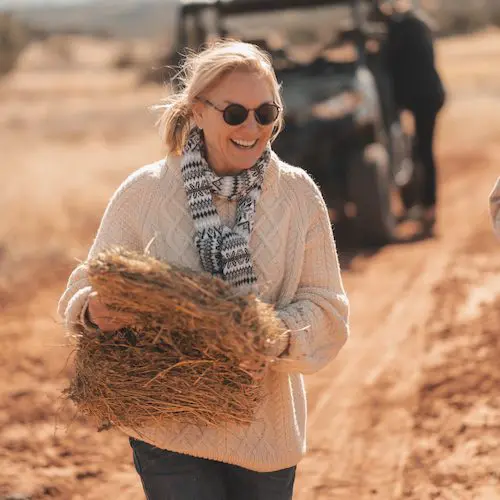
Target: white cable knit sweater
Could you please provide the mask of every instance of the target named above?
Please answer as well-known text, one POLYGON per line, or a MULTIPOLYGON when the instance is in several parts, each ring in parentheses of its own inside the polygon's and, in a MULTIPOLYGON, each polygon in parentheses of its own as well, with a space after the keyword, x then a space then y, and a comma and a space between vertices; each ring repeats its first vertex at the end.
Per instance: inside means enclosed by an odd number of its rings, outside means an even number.
MULTIPOLYGON (((219 428, 204 428, 175 424, 163 427, 141 429, 139 433, 123 429, 128 434, 164 449, 233 464, 261 472, 283 469, 297 464, 305 452, 306 420, 306 401, 303 376, 321 369, 337 355, 348 336, 348 303, 342 284, 334 241, 326 207, 319 190, 310 177, 301 169, 286 165, 274 154, 264 180, 263 191, 258 203, 250 246, 262 299, 275 305, 280 318, 291 331, 289 348, 279 357, 264 382, 268 396, 251 426, 226 425, 219 428)), ((188 207, 180 170, 180 158, 171 156, 166 160, 144 167, 128 177, 113 196, 106 210, 88 258, 115 244, 141 252, 152 239, 150 255, 176 265, 201 271, 199 256, 194 244, 194 227, 188 207)), ((59 311, 70 333, 80 333, 84 327, 83 315, 90 290, 85 262, 74 270, 59 304, 59 311)), ((215 197, 217 209, 224 223, 231 227, 234 219, 236 203, 215 197)))

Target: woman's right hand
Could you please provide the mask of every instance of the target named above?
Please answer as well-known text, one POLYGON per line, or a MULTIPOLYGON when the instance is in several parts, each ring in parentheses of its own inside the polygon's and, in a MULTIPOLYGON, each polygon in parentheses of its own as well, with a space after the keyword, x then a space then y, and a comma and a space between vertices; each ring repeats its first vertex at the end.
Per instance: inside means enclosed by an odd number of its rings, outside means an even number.
POLYGON ((88 306, 88 319, 94 324, 103 332, 109 332, 118 330, 131 324, 134 320, 134 316, 131 314, 122 312, 112 311, 105 306, 100 299, 98 292, 90 292, 88 306))

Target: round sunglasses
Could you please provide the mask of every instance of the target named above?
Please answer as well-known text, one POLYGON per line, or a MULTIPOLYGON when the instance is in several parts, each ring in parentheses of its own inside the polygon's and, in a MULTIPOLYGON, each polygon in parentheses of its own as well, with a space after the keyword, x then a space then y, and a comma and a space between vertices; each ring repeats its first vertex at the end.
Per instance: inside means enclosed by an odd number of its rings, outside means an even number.
POLYGON ((226 123, 231 126, 237 126, 243 124, 248 117, 250 111, 253 111, 256 121, 261 125, 266 126, 275 122, 278 118, 281 111, 280 107, 274 103, 264 103, 254 109, 246 109, 243 105, 235 103, 229 104, 226 108, 221 109, 207 99, 199 97, 197 99, 222 113, 223 118, 226 123))

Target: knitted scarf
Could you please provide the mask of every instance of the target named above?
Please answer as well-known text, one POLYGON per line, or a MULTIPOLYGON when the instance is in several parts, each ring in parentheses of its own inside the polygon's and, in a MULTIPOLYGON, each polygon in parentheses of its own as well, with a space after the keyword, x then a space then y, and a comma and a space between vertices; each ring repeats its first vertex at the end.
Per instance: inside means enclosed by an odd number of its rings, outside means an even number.
POLYGON ((219 177, 209 166, 206 159, 204 142, 201 130, 195 127, 191 132, 184 148, 181 169, 187 198, 195 228, 195 244, 199 252, 202 266, 205 271, 221 278, 236 288, 247 289, 254 286, 257 280, 253 267, 249 247, 249 240, 253 228, 256 205, 262 190, 262 185, 265 171, 270 159, 271 151, 269 145, 254 166, 236 176, 227 176, 219 177), (223 225, 213 200, 213 194, 232 200, 237 200, 236 220, 233 229, 223 225))

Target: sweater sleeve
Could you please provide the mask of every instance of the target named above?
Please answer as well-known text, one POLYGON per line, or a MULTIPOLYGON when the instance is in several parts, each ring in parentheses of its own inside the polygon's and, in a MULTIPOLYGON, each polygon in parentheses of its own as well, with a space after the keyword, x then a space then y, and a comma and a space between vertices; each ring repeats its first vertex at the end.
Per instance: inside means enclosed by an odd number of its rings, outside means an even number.
POLYGON ((495 185, 489 196, 489 202, 490 216, 493 226, 494 231, 497 237, 500 238, 500 176, 497 180, 495 185))
POLYGON ((310 374, 316 372, 333 360, 347 340, 349 307, 348 300, 343 287, 337 253, 328 212, 319 190, 314 185, 315 193, 310 205, 316 205, 315 215, 311 219, 307 233, 299 285, 293 301, 287 306, 277 311, 280 318, 290 333, 288 348, 276 360, 273 366, 274 370, 310 374))
POLYGON ((146 211, 147 203, 151 198, 152 187, 148 181, 148 174, 144 168, 129 176, 112 196, 105 211, 95 238, 88 254, 87 260, 76 267, 70 276, 65 290, 58 303, 58 314, 63 319, 68 335, 80 333, 84 330, 92 330, 92 325, 87 321, 85 313, 88 303, 88 297, 92 290, 88 278, 87 261, 93 258, 102 251, 117 246, 138 251, 143 250, 142 233, 142 220, 146 211))

